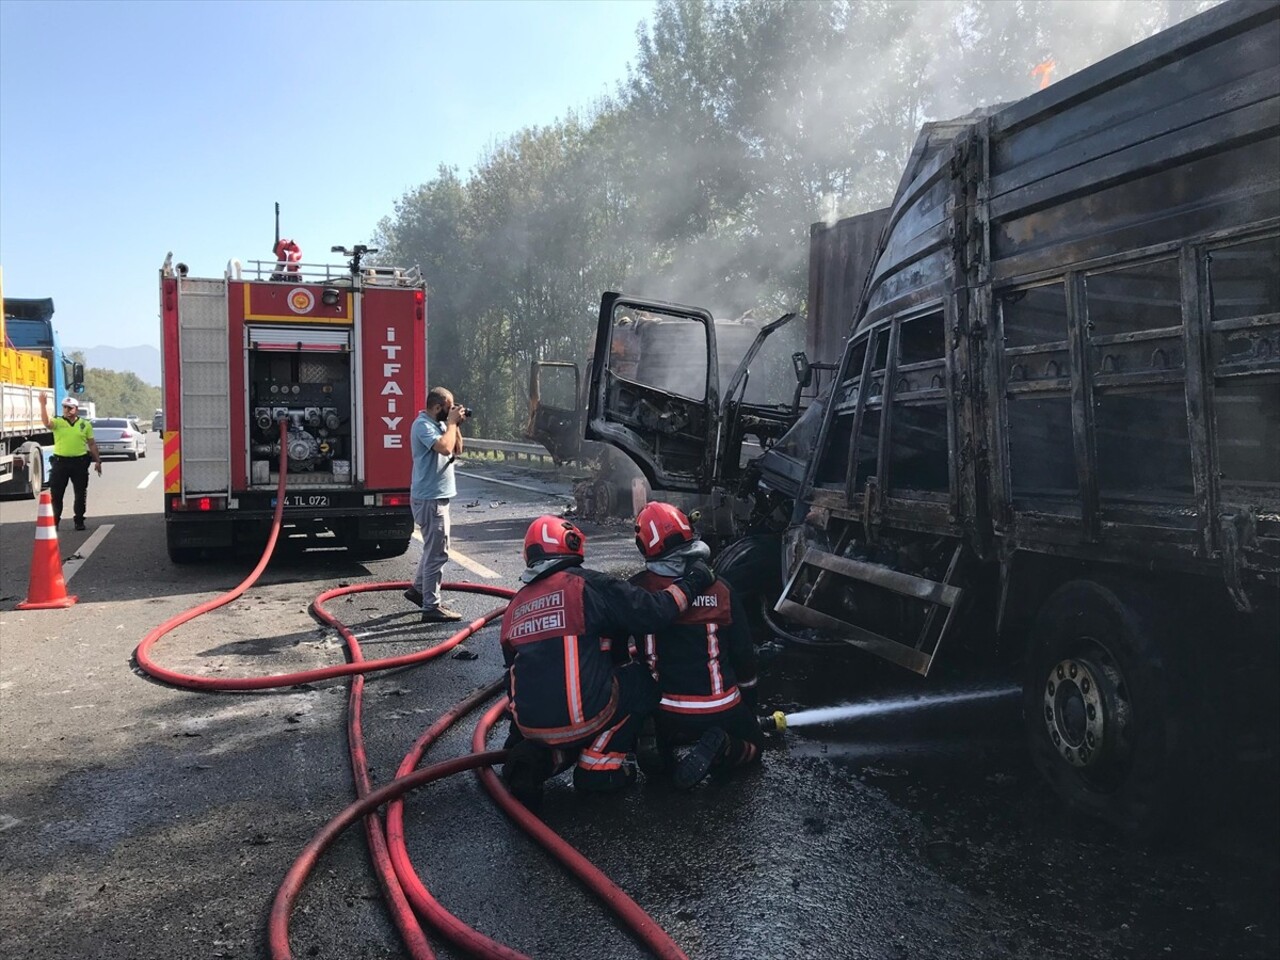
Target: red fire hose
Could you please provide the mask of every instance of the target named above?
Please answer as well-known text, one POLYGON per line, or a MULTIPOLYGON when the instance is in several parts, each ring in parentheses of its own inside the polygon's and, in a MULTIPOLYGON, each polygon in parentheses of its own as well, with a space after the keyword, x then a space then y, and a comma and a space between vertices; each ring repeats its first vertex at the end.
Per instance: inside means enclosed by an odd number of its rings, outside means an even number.
MULTIPOLYGON (((405 844, 402 796, 411 789, 474 768, 490 796, 505 812, 617 914, 620 921, 657 956, 666 960, 688 960, 663 929, 622 891, 573 848, 512 797, 489 767, 504 760, 506 751, 485 751, 486 736, 507 708, 505 697, 492 705, 475 729, 472 754, 414 770, 427 748, 457 720, 502 690, 500 680, 474 692, 443 715, 415 742, 401 764, 396 779, 374 791, 369 776, 361 723, 364 674, 425 662, 442 655, 501 615, 506 606, 491 610, 436 646, 403 656, 366 660, 352 632, 324 608, 324 603, 338 596, 378 590, 403 590, 406 582, 363 584, 326 591, 312 601, 312 615, 335 628, 347 643, 349 663, 294 673, 242 678, 213 678, 184 674, 162 667, 151 658, 151 650, 161 638, 184 623, 235 600, 259 579, 273 554, 282 522, 287 465, 282 443, 277 500, 270 534, 261 559, 246 579, 230 591, 167 620, 146 635, 135 650, 137 665, 153 678, 174 686, 206 691, 242 691, 282 687, 352 675, 348 707, 348 738, 352 767, 359 799, 336 816, 309 842, 286 875, 273 902, 268 925, 268 938, 272 960, 292 958, 287 930, 292 909, 319 855, 347 828, 363 817, 373 862, 393 920, 413 960, 435 960, 414 910, 443 936, 475 956, 497 960, 529 960, 522 953, 486 937, 450 913, 431 895, 413 868, 405 844), (376 810, 389 802, 385 829, 376 810)), ((509 599, 515 591, 487 584, 445 583, 442 589, 483 594, 509 599)), ((281 424, 282 442, 287 425, 281 424)))

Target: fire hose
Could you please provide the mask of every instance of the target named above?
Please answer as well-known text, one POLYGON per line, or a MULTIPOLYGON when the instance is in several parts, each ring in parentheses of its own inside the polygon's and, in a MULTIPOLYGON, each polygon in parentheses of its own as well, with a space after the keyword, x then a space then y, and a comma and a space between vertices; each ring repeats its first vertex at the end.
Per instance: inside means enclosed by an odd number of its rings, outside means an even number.
MULTIPOLYGON (((150 655, 157 642, 179 626, 234 601, 259 579, 272 557, 282 525, 287 463, 283 440, 287 424, 283 422, 278 487, 271 529, 263 554, 250 574, 235 588, 168 619, 149 632, 133 652, 138 667, 154 679, 173 686, 206 691, 245 691, 284 687, 345 676, 353 677, 349 692, 347 725, 349 750, 358 799, 330 820, 306 845, 279 886, 268 920, 268 941, 272 960, 290 959, 289 922, 293 908, 320 855, 346 829, 362 818, 378 880, 394 923, 413 960, 434 960, 435 955, 417 918, 420 914, 433 929, 457 946, 485 960, 529 960, 522 953, 487 937, 447 911, 429 892, 410 862, 404 835, 403 798, 410 790, 471 769, 497 805, 614 912, 620 922, 656 956, 668 960, 687 960, 686 955, 651 917, 582 855, 516 800, 489 767, 504 760, 507 751, 485 751, 488 734, 507 709, 505 696, 488 708, 474 731, 471 754, 416 769, 427 748, 463 716, 502 691, 501 678, 474 692, 441 716, 411 746, 392 781, 374 790, 370 779, 361 722, 365 674, 422 663, 442 655, 503 614, 505 604, 482 615, 438 645, 410 654, 366 661, 354 633, 323 606, 328 600, 356 593, 407 588, 407 582, 368 583, 328 590, 312 600, 311 614, 337 630, 346 643, 350 662, 317 669, 257 677, 213 678, 181 673, 161 666, 150 655), (387 803, 385 827, 376 811, 387 803)), ((510 600, 514 590, 485 584, 454 582, 441 584, 444 590, 484 594, 510 600)))

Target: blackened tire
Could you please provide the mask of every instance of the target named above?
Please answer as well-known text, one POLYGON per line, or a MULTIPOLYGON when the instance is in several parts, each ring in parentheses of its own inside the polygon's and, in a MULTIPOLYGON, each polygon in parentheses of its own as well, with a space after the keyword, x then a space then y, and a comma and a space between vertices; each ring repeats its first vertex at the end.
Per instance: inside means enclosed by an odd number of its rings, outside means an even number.
POLYGON ((746 609, 753 640, 758 645, 773 639, 773 633, 768 624, 767 613, 777 601, 782 585, 781 552, 781 538, 775 534, 753 534, 734 541, 716 555, 712 563, 717 576, 730 585, 746 609))
POLYGON ((770 593, 773 600, 777 600, 777 592, 781 587, 781 538, 775 534, 753 534, 739 539, 725 547, 712 561, 716 573, 742 595, 760 592, 770 593))
POLYGON ((1179 639, 1173 629, 1175 620, 1151 591, 1131 586, 1112 586, 1087 579, 1065 583, 1042 605, 1032 629, 1024 688, 1024 725, 1032 762, 1064 802, 1074 811, 1109 822, 1128 834, 1146 838, 1163 831, 1180 802, 1179 767, 1188 719, 1179 666, 1179 639))

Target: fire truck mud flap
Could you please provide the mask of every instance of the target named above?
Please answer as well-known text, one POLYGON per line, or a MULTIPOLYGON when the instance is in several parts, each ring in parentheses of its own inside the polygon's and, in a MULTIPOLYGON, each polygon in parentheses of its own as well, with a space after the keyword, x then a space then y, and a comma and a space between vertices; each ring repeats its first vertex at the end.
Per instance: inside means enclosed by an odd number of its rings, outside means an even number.
POLYGON ((234 546, 233 528, 230 520, 222 518, 203 519, 199 521, 189 520, 176 520, 171 518, 166 521, 166 544, 169 557, 172 562, 181 564, 197 562, 208 552, 226 550, 234 546))

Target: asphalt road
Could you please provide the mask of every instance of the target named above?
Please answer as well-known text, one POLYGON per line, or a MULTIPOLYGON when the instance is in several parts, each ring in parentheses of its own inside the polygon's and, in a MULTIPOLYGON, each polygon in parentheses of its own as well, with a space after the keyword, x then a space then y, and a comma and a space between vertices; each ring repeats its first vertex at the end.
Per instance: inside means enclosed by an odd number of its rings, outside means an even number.
MULTIPOLYGON (((890 958, 1273 957, 1280 955, 1275 759, 1234 774, 1221 807, 1187 822, 1180 834, 1160 847, 1132 846, 1103 826, 1067 817, 1024 759, 1016 699, 997 698, 787 732, 758 771, 681 795, 654 781, 618 798, 578 797, 565 781, 552 785, 542 816, 653 915, 693 960, 890 958)), ((35 512, 33 501, 0 502, 0 957, 130 960, 265 956, 266 914, 279 882, 308 838, 353 798, 344 734, 345 681, 249 694, 193 693, 156 684, 133 670, 131 651, 149 628, 238 584, 249 562, 174 567, 166 557, 155 458, 112 462, 91 482, 88 531, 61 530, 59 545, 78 605, 59 611, 15 611, 27 588, 35 512)), ((482 931, 537 958, 631 958, 645 955, 600 906, 497 812, 472 777, 464 775, 413 794, 407 805, 406 832, 417 869, 442 903, 482 931)), ((156 656, 173 669, 223 676, 284 672, 342 661, 336 635, 307 615, 311 597, 338 584, 405 581, 418 560, 417 541, 407 556, 363 565, 338 550, 283 550, 240 601, 184 625, 160 643, 156 656)), ((387 919, 359 832, 349 832, 324 856, 298 904, 292 938, 295 956, 353 960, 405 956, 387 919)), ((365 731, 376 783, 388 781, 409 745, 443 710, 499 673, 501 660, 492 628, 466 643, 477 659, 444 659, 372 679, 366 689, 365 731)), ((569 485, 488 464, 467 471, 539 486, 539 494, 466 477, 454 507, 455 560, 446 578, 515 585, 522 532, 532 515, 565 507, 569 485)), ((764 684, 765 703, 785 709, 889 698, 926 687, 863 658, 824 660, 789 653, 775 662, 764 684)), ((397 590, 356 595, 333 606, 358 632, 369 658, 416 650, 449 632, 421 626, 397 590)), ((624 574, 638 566, 626 523, 586 525, 591 565, 624 574)), ((927 690, 997 689, 1009 678, 960 672, 932 680, 927 690)), ((467 751, 471 722, 428 755, 439 760, 467 751)), ((492 599, 456 593, 449 600, 471 617, 494 607, 492 599)))

